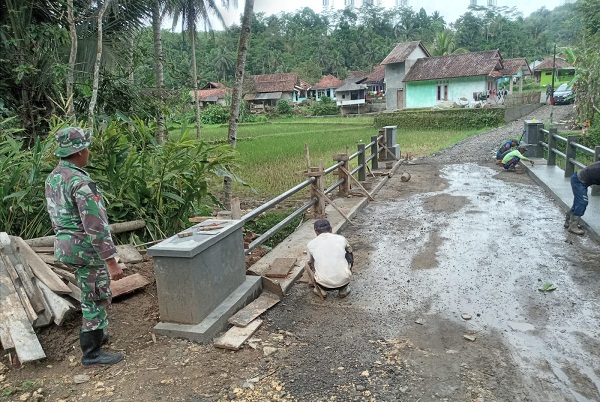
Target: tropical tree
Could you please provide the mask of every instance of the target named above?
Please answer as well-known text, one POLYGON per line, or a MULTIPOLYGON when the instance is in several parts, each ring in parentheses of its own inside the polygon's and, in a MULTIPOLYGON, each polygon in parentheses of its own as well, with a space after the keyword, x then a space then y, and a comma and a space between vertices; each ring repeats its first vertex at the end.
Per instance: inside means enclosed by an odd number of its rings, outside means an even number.
POLYGON ((456 48, 455 39, 454 33, 450 30, 446 29, 437 33, 432 46, 430 50, 431 56, 441 56, 455 54, 466 53, 469 51, 464 48, 456 48))
MULTIPOLYGON (((244 14, 243 15, 238 48, 238 53, 235 74, 235 81, 232 93, 231 106, 228 133, 228 143, 235 149, 237 142, 237 131, 239 119, 240 107, 242 99, 242 92, 246 60, 251 31, 251 26, 254 4, 254 0, 245 0, 244 14)), ((226 175, 224 178, 223 202, 226 209, 231 209, 232 191, 232 178, 226 175)))
MULTIPOLYGON (((210 16, 214 16, 223 27, 225 27, 225 23, 222 15, 214 0, 169 0, 167 8, 168 12, 173 16, 173 25, 177 26, 178 22, 181 21, 183 29, 187 31, 190 43, 191 71, 191 84, 194 96, 196 127, 196 135, 199 139, 201 127, 200 120, 200 108, 198 96, 198 77, 196 53, 196 44, 197 26, 198 22, 203 22, 205 27, 208 31, 212 31, 212 24, 210 16)), ((230 4, 230 0, 222 0, 221 3, 227 10, 230 4)), ((232 0, 236 8, 237 6, 237 0, 232 0)))

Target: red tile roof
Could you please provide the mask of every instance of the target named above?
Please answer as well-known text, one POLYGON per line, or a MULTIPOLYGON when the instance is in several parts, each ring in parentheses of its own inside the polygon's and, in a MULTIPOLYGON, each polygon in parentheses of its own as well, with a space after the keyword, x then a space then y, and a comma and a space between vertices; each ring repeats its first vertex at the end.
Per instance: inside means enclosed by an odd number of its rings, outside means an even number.
POLYGON ((419 45, 428 57, 430 55, 428 51, 420 41, 414 41, 412 42, 408 42, 398 43, 392 51, 388 55, 380 64, 383 65, 404 62, 408 57, 419 45))
POLYGON ((379 65, 374 67, 372 71, 367 76, 363 82, 364 83, 368 83, 383 82, 385 77, 385 66, 383 65, 379 65))
POLYGON ((281 92, 294 92, 295 86, 300 84, 299 76, 295 73, 286 73, 282 74, 268 74, 251 76, 254 83, 254 91, 247 91, 250 92, 258 93, 281 92))
MULTIPOLYGON (((220 83, 210 82, 202 88, 202 89, 197 91, 198 93, 198 99, 201 101, 216 101, 216 99, 221 99, 225 98, 226 94, 230 92, 232 88, 229 88, 220 83)), ((193 94, 193 90, 191 93, 193 94)))
POLYGON ((525 67, 526 71, 524 75, 531 75, 531 71, 525 58, 515 58, 511 59, 502 59, 503 68, 502 72, 504 76, 510 76, 517 75, 522 68, 525 67))
MULTIPOLYGON (((547 57, 543 59, 543 60, 539 65, 534 68, 534 71, 539 71, 543 70, 552 69, 553 67, 553 58, 551 57, 547 57)), ((561 69, 574 68, 573 66, 569 64, 566 60, 562 59, 563 58, 556 57, 555 66, 556 68, 561 69)))
POLYGON ((440 79, 479 76, 486 76, 491 74, 496 70, 502 70, 501 56, 498 50, 475 52, 462 54, 422 58, 418 59, 405 76, 403 81, 407 82, 440 79))
POLYGON ((332 75, 325 75, 327 76, 323 76, 321 80, 313 86, 314 89, 318 89, 337 88, 343 85, 344 83, 343 81, 332 75))

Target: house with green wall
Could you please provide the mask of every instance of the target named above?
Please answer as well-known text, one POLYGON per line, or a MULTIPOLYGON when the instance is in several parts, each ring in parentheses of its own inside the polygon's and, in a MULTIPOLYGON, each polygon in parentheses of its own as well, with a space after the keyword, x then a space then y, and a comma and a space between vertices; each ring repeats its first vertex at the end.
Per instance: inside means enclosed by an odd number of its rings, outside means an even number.
POLYGON ((489 102, 493 101, 497 93, 497 81, 502 75, 503 64, 499 50, 493 50, 453 55, 419 58, 405 75, 403 81, 406 87, 406 108, 422 108, 434 106, 443 101, 451 101, 463 104, 473 101, 484 101, 489 102))
POLYGON ((556 58, 548 57, 544 58, 541 63, 534 68, 534 76, 542 86, 546 87, 552 84, 552 71, 555 70, 554 79, 555 77, 555 87, 557 87, 559 83, 564 83, 569 82, 574 78, 575 72, 575 68, 562 58, 557 56, 556 58))

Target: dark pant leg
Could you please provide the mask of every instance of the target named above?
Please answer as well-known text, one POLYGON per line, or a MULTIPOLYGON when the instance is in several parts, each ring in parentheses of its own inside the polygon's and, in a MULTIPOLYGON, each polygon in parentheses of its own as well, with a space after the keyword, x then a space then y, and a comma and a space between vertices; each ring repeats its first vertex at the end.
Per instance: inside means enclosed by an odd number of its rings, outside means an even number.
POLYGON ((571 185, 574 197, 573 206, 572 204, 571 211, 572 215, 580 217, 584 215, 586 209, 588 204, 588 194, 587 192, 588 186, 581 182, 578 177, 576 171, 571 177, 571 185))

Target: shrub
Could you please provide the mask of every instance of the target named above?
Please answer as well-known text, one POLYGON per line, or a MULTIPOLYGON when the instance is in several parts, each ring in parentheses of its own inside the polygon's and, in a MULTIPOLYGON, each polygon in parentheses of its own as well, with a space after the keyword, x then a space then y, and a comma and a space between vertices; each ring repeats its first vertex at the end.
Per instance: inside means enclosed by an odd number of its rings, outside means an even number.
POLYGON ((460 109, 438 110, 412 110, 408 109, 392 113, 387 113, 376 116, 375 121, 375 127, 394 126, 404 129, 417 130, 422 130, 431 129, 438 130, 443 129, 458 130, 479 129, 489 127, 496 127, 504 124, 504 109, 498 108, 496 109, 460 109))
POLYGON ((230 114, 229 109, 221 105, 217 104, 212 104, 207 107, 201 111, 201 124, 223 124, 228 122, 230 114))
POLYGON ((339 114, 339 110, 337 106, 335 101, 330 98, 326 96, 322 96, 319 101, 313 103, 310 107, 311 115, 316 116, 335 115, 339 114))
POLYGON ((281 99, 277 102, 275 110, 278 115, 282 117, 291 117, 293 112, 292 106, 286 101, 287 100, 281 99))

